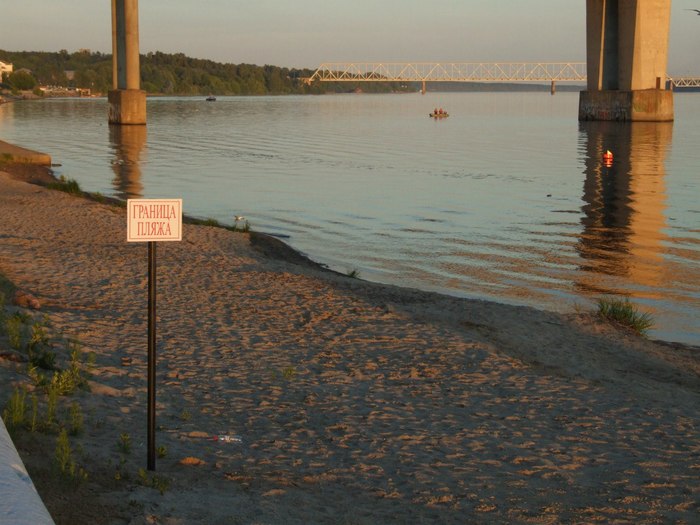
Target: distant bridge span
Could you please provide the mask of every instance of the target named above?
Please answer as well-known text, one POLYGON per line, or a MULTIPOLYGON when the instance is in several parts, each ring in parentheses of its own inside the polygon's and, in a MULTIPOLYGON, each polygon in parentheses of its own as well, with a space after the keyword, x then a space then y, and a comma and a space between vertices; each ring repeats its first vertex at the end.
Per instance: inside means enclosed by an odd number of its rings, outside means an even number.
POLYGON ((527 63, 506 62, 494 63, 475 63, 468 62, 434 63, 424 62, 402 63, 332 62, 321 64, 313 74, 304 81, 309 84, 315 81, 326 82, 421 82, 424 93, 426 82, 580 82, 586 82, 586 62, 550 63, 539 62, 527 63))
MULTIPOLYGON (((551 82, 553 91, 556 82, 587 82, 587 64, 583 62, 550 63, 542 62, 501 62, 497 63, 453 62, 446 63, 416 62, 409 63, 387 62, 374 63, 364 62, 323 62, 310 77, 303 79, 308 85, 315 81, 324 82, 420 82, 424 94, 427 82, 551 82)), ((666 78, 671 87, 700 87, 700 77, 670 77, 666 78)))
POLYGON ((585 81, 586 77, 586 62, 554 63, 516 63, 512 62, 494 63, 430 63, 426 62, 398 63, 335 62, 321 64, 310 78, 305 79, 308 84, 314 81, 339 82, 374 81, 381 82, 421 82, 430 81, 453 82, 504 82, 585 81))
POLYGON ((680 87, 685 87, 700 88, 700 77, 669 77, 668 81, 673 88, 680 87))

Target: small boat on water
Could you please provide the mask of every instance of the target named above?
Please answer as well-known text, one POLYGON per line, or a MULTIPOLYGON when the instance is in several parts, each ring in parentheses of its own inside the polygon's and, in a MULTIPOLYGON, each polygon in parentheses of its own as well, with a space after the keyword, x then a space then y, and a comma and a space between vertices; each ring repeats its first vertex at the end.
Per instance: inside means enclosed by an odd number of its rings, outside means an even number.
POLYGON ((439 113, 433 113, 435 112, 429 114, 430 119, 431 118, 439 119, 444 118, 446 118, 450 115, 446 112, 439 113))
POLYGON ((206 100, 207 101, 211 102, 216 101, 216 97, 212 95, 211 95, 207 97, 206 100))

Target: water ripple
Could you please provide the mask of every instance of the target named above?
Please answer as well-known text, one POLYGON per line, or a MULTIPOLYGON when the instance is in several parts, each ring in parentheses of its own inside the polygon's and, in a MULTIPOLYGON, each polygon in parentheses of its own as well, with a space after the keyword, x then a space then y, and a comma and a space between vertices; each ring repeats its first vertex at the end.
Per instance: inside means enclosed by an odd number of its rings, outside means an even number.
POLYGON ((700 99, 678 95, 674 126, 577 123, 577 94, 502 93, 428 94, 424 96, 220 97, 214 105, 197 98, 148 99, 148 128, 142 132, 116 131, 106 124, 106 100, 53 100, 0 105, 1 139, 50 153, 61 166, 57 172, 76 179, 85 189, 121 196, 134 192, 152 197, 185 196, 185 213, 231 223, 234 213, 248 216, 253 228, 281 235, 302 252, 342 272, 357 269, 363 278, 456 294, 555 309, 570 309, 575 304, 591 304, 601 294, 625 295, 640 301, 657 319, 656 337, 700 343, 700 231, 697 227, 699 180, 696 174, 700 136, 700 99), (425 116, 434 105, 450 108, 451 118, 437 123, 425 116), (615 163, 610 169, 600 164, 601 149, 615 149, 615 163))

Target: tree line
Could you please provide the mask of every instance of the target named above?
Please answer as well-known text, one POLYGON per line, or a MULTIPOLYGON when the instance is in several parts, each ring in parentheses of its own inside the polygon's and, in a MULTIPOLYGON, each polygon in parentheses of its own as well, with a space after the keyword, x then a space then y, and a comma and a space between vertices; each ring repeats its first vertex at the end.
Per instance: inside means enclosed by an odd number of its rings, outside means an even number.
MULTIPOLYGON (((415 91, 415 86, 403 86, 398 83, 384 82, 354 83, 315 83, 309 86, 301 80, 312 75, 314 70, 287 68, 268 65, 262 66, 247 64, 226 64, 204 59, 191 58, 181 53, 173 54, 151 52, 140 56, 141 66, 141 88, 149 94, 169 95, 255 95, 315 94, 351 92, 359 89, 365 92, 384 93, 399 91, 415 91)), ((40 85, 90 89, 94 93, 106 94, 112 87, 112 55, 84 50, 71 53, 65 50, 57 52, 16 52, 0 50, 0 61, 13 64, 14 73, 3 76, 3 83, 16 90, 31 90, 40 85)))

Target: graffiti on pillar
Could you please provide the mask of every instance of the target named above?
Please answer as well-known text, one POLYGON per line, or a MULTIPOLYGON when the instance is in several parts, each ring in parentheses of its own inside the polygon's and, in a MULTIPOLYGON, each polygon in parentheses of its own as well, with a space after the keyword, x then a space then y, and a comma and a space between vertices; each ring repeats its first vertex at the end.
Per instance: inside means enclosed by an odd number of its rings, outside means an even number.
POLYGON ((589 101, 581 101, 579 111, 579 120, 602 121, 626 121, 630 120, 629 110, 628 106, 619 100, 589 101))

